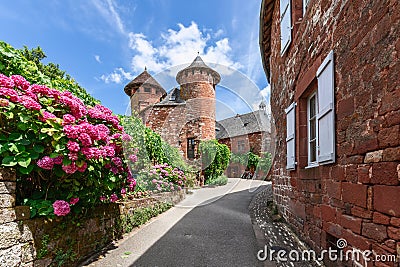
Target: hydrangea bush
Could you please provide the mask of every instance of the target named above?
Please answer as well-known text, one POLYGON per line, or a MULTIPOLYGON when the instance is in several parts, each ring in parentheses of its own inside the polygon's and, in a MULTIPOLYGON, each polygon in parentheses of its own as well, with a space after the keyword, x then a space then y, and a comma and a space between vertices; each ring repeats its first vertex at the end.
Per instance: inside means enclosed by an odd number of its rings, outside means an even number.
POLYGON ((165 163, 163 164, 157 164, 152 167, 149 173, 142 173, 138 178, 138 183, 141 189, 145 190, 149 190, 157 192, 167 192, 181 190, 185 185, 187 178, 184 172, 165 163))
POLYGON ((0 73, 0 158, 2 166, 13 167, 18 171, 17 191, 17 204, 27 204, 36 209, 33 214, 46 215, 53 213, 58 216, 65 216, 72 210, 79 213, 82 208, 91 206, 102 201, 114 202, 130 191, 134 191, 136 182, 127 166, 127 161, 135 162, 137 158, 135 148, 122 149, 122 142, 131 138, 120 124, 118 118, 107 108, 98 104, 93 106, 87 106, 78 98, 67 91, 61 91, 49 88, 45 85, 31 84, 19 75, 6 76, 0 73))

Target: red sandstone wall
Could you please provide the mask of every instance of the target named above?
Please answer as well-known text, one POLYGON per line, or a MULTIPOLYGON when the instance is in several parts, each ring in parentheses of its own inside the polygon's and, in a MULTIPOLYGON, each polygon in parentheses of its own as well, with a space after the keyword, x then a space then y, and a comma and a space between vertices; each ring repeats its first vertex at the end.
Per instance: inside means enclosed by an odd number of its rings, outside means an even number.
MULTIPOLYGON (((287 53, 281 58, 280 51, 279 2, 276 1, 273 15, 271 68, 272 78, 271 103, 276 129, 276 152, 272 175, 274 186, 275 199, 286 220, 315 248, 327 247, 328 237, 345 238, 350 246, 362 249, 373 249, 379 253, 400 255, 400 84, 399 80, 400 66, 399 62, 400 40, 400 8, 399 1, 379 0, 362 0, 343 1, 311 0, 305 16, 300 20, 302 12, 294 11, 292 41, 287 53), (330 50, 334 50, 335 66, 336 149, 337 153, 336 163, 310 169, 304 169, 305 138, 304 103, 302 98, 315 77, 316 70, 330 50), (299 163, 295 171, 286 171, 286 118, 284 110, 293 101, 299 102, 296 111, 297 138, 296 143, 296 159, 299 163)), ((294 0, 292 4, 293 9, 299 9, 302 1, 294 0)), ((394 266, 380 263, 375 266, 394 266)))

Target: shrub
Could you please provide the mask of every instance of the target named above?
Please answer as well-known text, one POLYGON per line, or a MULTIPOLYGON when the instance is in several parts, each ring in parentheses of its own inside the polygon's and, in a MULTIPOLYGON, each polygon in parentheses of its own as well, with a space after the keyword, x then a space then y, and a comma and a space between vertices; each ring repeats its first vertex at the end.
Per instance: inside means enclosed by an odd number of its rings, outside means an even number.
POLYGON ((93 107, 101 102, 91 96, 90 94, 68 75, 65 74, 65 71, 60 70, 58 65, 53 63, 49 63, 46 65, 41 62, 46 56, 40 47, 30 50, 26 46, 22 49, 16 49, 4 42, 0 41, 0 72, 8 76, 15 75, 21 75, 30 83, 42 84, 60 91, 68 91, 83 101, 87 105, 93 107))
POLYGON ((223 174, 214 179, 210 179, 206 181, 206 184, 211 185, 215 185, 219 186, 226 185, 228 181, 228 177, 225 175, 223 174))
POLYGON ((227 167, 228 166, 231 153, 228 147, 224 144, 219 144, 217 140, 210 140, 206 141, 202 141, 200 144, 200 150, 202 162, 202 169, 204 170, 205 180, 210 179, 215 179, 222 174, 227 167))
MULTIPOLYGON (((1 165, 8 167, 14 167, 18 171, 17 190, 17 204, 30 204, 34 215, 50 215, 56 210, 51 206, 61 200, 68 203, 75 212, 79 212, 83 207, 91 206, 101 201, 115 201, 128 190, 133 190, 136 182, 130 174, 123 156, 122 140, 131 140, 130 136, 126 134, 117 117, 106 107, 99 105, 93 107, 87 106, 78 98, 68 91, 61 92, 43 85, 31 84, 18 74, 10 77, 0 74, 0 155, 1 165)), ((124 152, 133 160, 135 155, 133 147, 127 147, 124 152)), ((65 216, 66 208, 59 215, 65 216)))

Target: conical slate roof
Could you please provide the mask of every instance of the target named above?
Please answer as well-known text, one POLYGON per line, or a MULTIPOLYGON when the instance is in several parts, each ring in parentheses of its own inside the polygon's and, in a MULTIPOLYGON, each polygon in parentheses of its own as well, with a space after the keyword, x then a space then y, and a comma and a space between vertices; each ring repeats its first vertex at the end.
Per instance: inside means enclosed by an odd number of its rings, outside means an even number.
POLYGON ((131 92, 132 89, 136 91, 138 88, 144 84, 146 84, 159 89, 163 91, 163 94, 166 93, 163 87, 147 72, 147 68, 145 68, 145 70, 130 82, 126 85, 124 89, 125 93, 129 96, 131 96, 130 92, 131 92))
POLYGON ((190 65, 182 70, 178 72, 177 76, 176 77, 177 82, 180 84, 181 77, 185 72, 193 70, 198 69, 204 70, 212 75, 214 79, 214 84, 218 84, 219 83, 221 78, 219 74, 219 73, 207 66, 199 55, 198 55, 190 65))

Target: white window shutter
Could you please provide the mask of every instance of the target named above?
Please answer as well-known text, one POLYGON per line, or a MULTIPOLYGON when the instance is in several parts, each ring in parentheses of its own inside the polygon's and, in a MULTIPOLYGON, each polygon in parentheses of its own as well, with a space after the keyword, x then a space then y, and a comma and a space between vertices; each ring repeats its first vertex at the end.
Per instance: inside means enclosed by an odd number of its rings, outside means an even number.
POLYGON ((319 138, 318 151, 318 160, 319 164, 327 164, 335 162, 335 126, 334 93, 334 64, 333 51, 331 51, 317 70, 318 88, 318 114, 317 118, 318 122, 318 134, 319 138))
POLYGON ((295 158, 295 131, 296 127, 295 122, 295 109, 296 103, 293 103, 285 110, 286 114, 287 122, 286 120, 287 126, 287 133, 286 137, 287 151, 287 164, 286 169, 289 170, 294 170, 295 168, 296 163, 295 158))
POLYGON ((280 0, 280 19, 281 39, 281 55, 283 55, 287 49, 291 41, 291 28, 292 30, 291 23, 291 0, 280 0))

